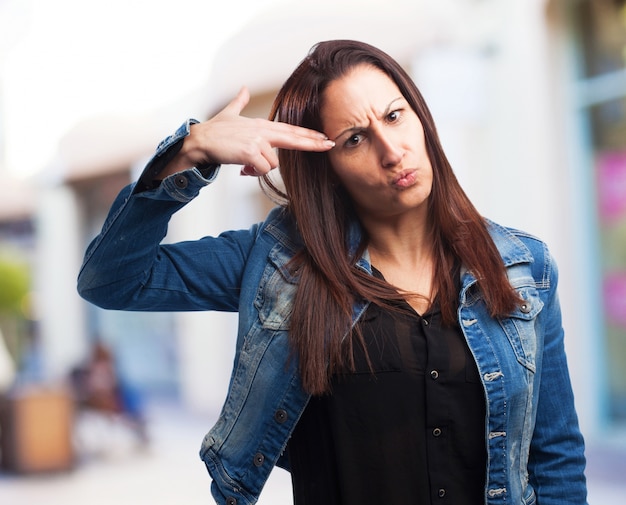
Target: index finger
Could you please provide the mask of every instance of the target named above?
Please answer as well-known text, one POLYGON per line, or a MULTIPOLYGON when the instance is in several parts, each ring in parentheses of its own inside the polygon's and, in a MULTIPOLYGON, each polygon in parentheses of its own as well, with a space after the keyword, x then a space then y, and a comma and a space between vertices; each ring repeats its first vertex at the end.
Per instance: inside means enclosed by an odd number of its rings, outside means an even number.
POLYGON ((271 142, 273 147, 295 150, 323 152, 331 149, 335 146, 335 142, 327 137, 324 133, 311 129, 299 126, 281 122, 273 122, 275 135, 271 142))

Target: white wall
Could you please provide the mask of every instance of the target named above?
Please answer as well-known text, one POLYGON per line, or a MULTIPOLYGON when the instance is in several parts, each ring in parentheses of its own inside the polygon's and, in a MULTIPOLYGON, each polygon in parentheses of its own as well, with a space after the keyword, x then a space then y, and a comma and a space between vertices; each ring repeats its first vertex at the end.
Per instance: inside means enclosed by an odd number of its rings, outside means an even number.
POLYGON ((68 186, 53 186, 41 191, 38 204, 36 224, 37 229, 35 305, 36 316, 40 322, 37 330, 41 339, 44 374, 50 380, 61 380, 65 378, 68 370, 84 356, 88 342, 85 333, 85 320, 84 303, 79 297, 76 290, 76 281, 78 270, 82 260, 83 244, 81 235, 80 210, 73 192, 68 186))

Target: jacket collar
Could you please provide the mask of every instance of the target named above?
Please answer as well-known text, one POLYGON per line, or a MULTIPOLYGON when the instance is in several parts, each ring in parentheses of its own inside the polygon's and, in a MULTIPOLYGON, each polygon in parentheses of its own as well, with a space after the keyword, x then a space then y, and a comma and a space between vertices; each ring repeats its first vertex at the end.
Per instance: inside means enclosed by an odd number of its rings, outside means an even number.
MULTIPOLYGON (((515 234, 511 229, 502 226, 490 220, 486 219, 487 229, 502 259, 504 265, 507 269, 517 264, 530 263, 534 261, 532 254, 528 248, 515 234)), ((472 272, 468 270, 466 266, 462 266, 460 274, 463 292, 477 281, 472 272)))
MULTIPOLYGON (((502 226, 490 220, 486 219, 488 231, 503 261, 505 268, 516 264, 533 262, 533 257, 530 251, 526 246, 511 229, 502 226)), ((304 246, 294 219, 284 207, 276 207, 269 214, 266 223, 265 231, 270 234, 284 246, 294 253, 304 246)), ((347 241, 348 248, 351 255, 355 254, 361 239, 363 231, 359 222, 355 219, 348 228, 347 241)), ((367 249, 356 265, 371 274, 371 266, 367 249)), ((461 277, 468 273, 466 268, 461 268, 461 277)))
POLYGON ((524 263, 533 263, 533 257, 530 251, 526 246, 511 229, 499 225, 489 220, 486 220, 489 232, 502 258, 505 268, 515 264, 524 263))

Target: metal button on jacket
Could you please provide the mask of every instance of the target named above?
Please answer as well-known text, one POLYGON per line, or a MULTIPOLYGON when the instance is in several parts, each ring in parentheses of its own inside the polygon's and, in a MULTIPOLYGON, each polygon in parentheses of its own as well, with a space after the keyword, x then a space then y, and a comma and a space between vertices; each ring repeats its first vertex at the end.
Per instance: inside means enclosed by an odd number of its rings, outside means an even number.
POLYGON ((264 461, 265 457, 262 453, 258 452, 260 453, 256 453, 254 457, 254 465, 258 467, 262 466, 262 465, 264 461))
POLYGON ((188 180, 186 176, 181 175, 177 175, 174 180, 175 184, 179 189, 183 189, 187 188, 188 184, 188 180))
POLYGON ((280 409, 275 412, 274 417, 275 421, 279 423, 280 424, 284 423, 287 419, 287 413, 284 409, 280 409))

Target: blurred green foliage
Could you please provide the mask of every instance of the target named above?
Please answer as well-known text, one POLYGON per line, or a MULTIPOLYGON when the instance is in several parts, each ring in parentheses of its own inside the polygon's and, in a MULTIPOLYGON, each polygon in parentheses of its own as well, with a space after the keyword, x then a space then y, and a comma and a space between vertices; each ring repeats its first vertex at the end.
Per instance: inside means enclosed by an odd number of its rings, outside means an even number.
POLYGON ((0 251, 0 312, 12 314, 19 314, 24 315, 24 303, 30 288, 30 269, 28 263, 14 253, 4 251, 0 251))
POLYGON ((16 363, 19 363, 28 336, 27 321, 30 317, 30 309, 28 301, 28 297, 31 287, 31 271, 29 262, 19 253, 12 250, 0 249, 0 334, 3 338, 10 354, 16 363))

